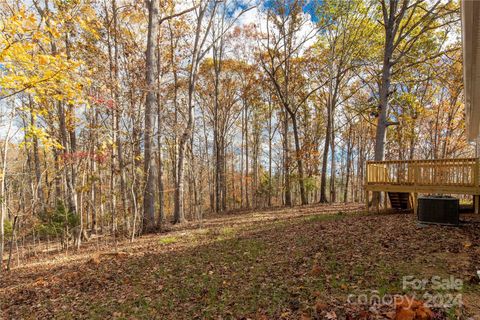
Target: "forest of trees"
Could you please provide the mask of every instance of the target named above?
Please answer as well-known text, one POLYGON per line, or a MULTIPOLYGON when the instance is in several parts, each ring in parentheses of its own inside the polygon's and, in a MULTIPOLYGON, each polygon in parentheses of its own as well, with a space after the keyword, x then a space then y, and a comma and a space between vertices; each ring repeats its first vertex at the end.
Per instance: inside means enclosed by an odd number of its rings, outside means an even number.
POLYGON ((277 206, 290 206, 316 203, 364 201, 363 183, 366 160, 471 157, 473 150, 465 139, 459 1, 389 0, 271 0, 267 1, 215 0, 95 0, 7 0, 0 3, 0 135, 1 257, 10 237, 32 241, 60 240, 63 244, 74 238, 77 245, 96 233, 132 238, 141 233, 157 231, 169 224, 201 219, 207 214, 277 206))

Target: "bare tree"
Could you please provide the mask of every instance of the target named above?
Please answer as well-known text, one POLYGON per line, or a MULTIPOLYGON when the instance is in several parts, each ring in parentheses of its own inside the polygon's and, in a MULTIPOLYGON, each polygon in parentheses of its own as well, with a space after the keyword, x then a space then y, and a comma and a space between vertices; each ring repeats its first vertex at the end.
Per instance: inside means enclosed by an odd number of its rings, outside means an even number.
POLYGON ((308 19, 302 12, 304 2, 300 0, 292 1, 277 1, 268 12, 267 21, 266 39, 262 43, 261 64, 273 85, 276 94, 285 112, 284 125, 284 147, 285 157, 284 164, 285 168, 286 200, 286 205, 292 205, 290 196, 289 175, 290 156, 288 150, 288 127, 291 120, 294 138, 295 152, 295 158, 297 166, 301 200, 302 205, 308 204, 308 200, 305 187, 302 148, 297 115, 299 109, 320 86, 309 88, 307 84, 298 81, 303 77, 298 70, 298 64, 295 66, 295 60, 302 52, 309 40, 315 37, 316 32, 314 28, 307 29, 306 35, 299 35, 307 27, 308 19), (271 24, 275 29, 270 28, 271 24))

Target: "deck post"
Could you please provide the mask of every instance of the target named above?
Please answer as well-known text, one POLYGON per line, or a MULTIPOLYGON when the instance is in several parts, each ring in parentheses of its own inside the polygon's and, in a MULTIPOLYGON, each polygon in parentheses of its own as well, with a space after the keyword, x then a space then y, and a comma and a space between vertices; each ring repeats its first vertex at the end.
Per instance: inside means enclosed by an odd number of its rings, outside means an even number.
POLYGON ((413 194, 413 205, 414 213, 417 217, 418 211, 418 194, 419 193, 415 192, 413 194))
POLYGON ((480 185, 479 175, 480 173, 480 159, 478 158, 475 159, 474 172, 473 176, 474 178, 474 185, 475 187, 479 187, 480 185))
POLYGON ((387 198, 388 194, 385 190, 384 195, 384 209, 387 209, 388 205, 388 200, 387 198))
POLYGON ((480 212, 480 195, 475 195, 473 196, 474 208, 474 212, 475 214, 479 214, 480 212))
POLYGON ((369 190, 367 189, 369 173, 369 161, 366 162, 364 182, 365 194, 366 212, 369 213, 369 190))
POLYGON ((365 192, 365 198, 366 212, 369 213, 369 192, 367 189, 365 192))

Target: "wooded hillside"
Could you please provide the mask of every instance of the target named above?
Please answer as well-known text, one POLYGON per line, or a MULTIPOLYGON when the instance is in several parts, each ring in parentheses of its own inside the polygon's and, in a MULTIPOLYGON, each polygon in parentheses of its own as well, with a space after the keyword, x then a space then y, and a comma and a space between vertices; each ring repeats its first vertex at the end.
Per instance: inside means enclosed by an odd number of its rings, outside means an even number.
POLYGON ((122 0, 96 1, 24 1, 8 0, 1 2, 0 34, 1 178, 1 252, 15 230, 15 241, 59 241, 65 246, 74 239, 77 246, 93 234, 132 238, 139 234, 160 230, 168 224, 200 220, 206 215, 237 210, 331 202, 364 202, 365 160, 467 157, 473 153, 466 140, 463 108, 459 8, 457 1, 360 0, 346 1, 321 1, 291 0, 258 2, 202 0, 190 2, 149 0, 145 2, 122 0))
POLYGON ((455 0, 0 0, 0 319, 366 319, 414 320, 469 319, 480 314, 480 214, 463 214, 472 194, 478 201, 480 164, 472 144, 466 141, 460 3, 455 0), (410 214, 410 191, 415 208, 418 192, 448 180, 447 192, 462 191, 470 195, 460 198, 461 219, 458 228, 418 224, 416 215, 410 214), (389 198, 394 209, 368 213, 370 202, 377 209, 385 204, 379 192, 389 182, 408 186, 389 198), (420 160, 429 161, 387 162, 382 160, 420 160), (407 191, 417 184, 426 188, 407 191))

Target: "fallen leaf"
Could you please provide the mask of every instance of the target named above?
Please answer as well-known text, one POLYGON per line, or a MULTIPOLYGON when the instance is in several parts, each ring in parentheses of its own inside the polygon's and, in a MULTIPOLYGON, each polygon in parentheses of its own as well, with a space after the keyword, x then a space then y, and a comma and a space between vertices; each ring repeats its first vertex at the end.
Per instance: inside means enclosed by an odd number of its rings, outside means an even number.
POLYGON ((395 320, 415 320, 416 313, 412 310, 403 308, 398 311, 397 312, 395 316, 395 320))
POLYGON ((322 311, 326 310, 328 307, 328 305, 320 301, 318 301, 315 305, 315 310, 317 313, 318 314, 322 313, 322 311))
POLYGON ((311 275, 314 276, 318 276, 322 274, 322 271, 320 267, 317 264, 313 266, 311 271, 311 275))

